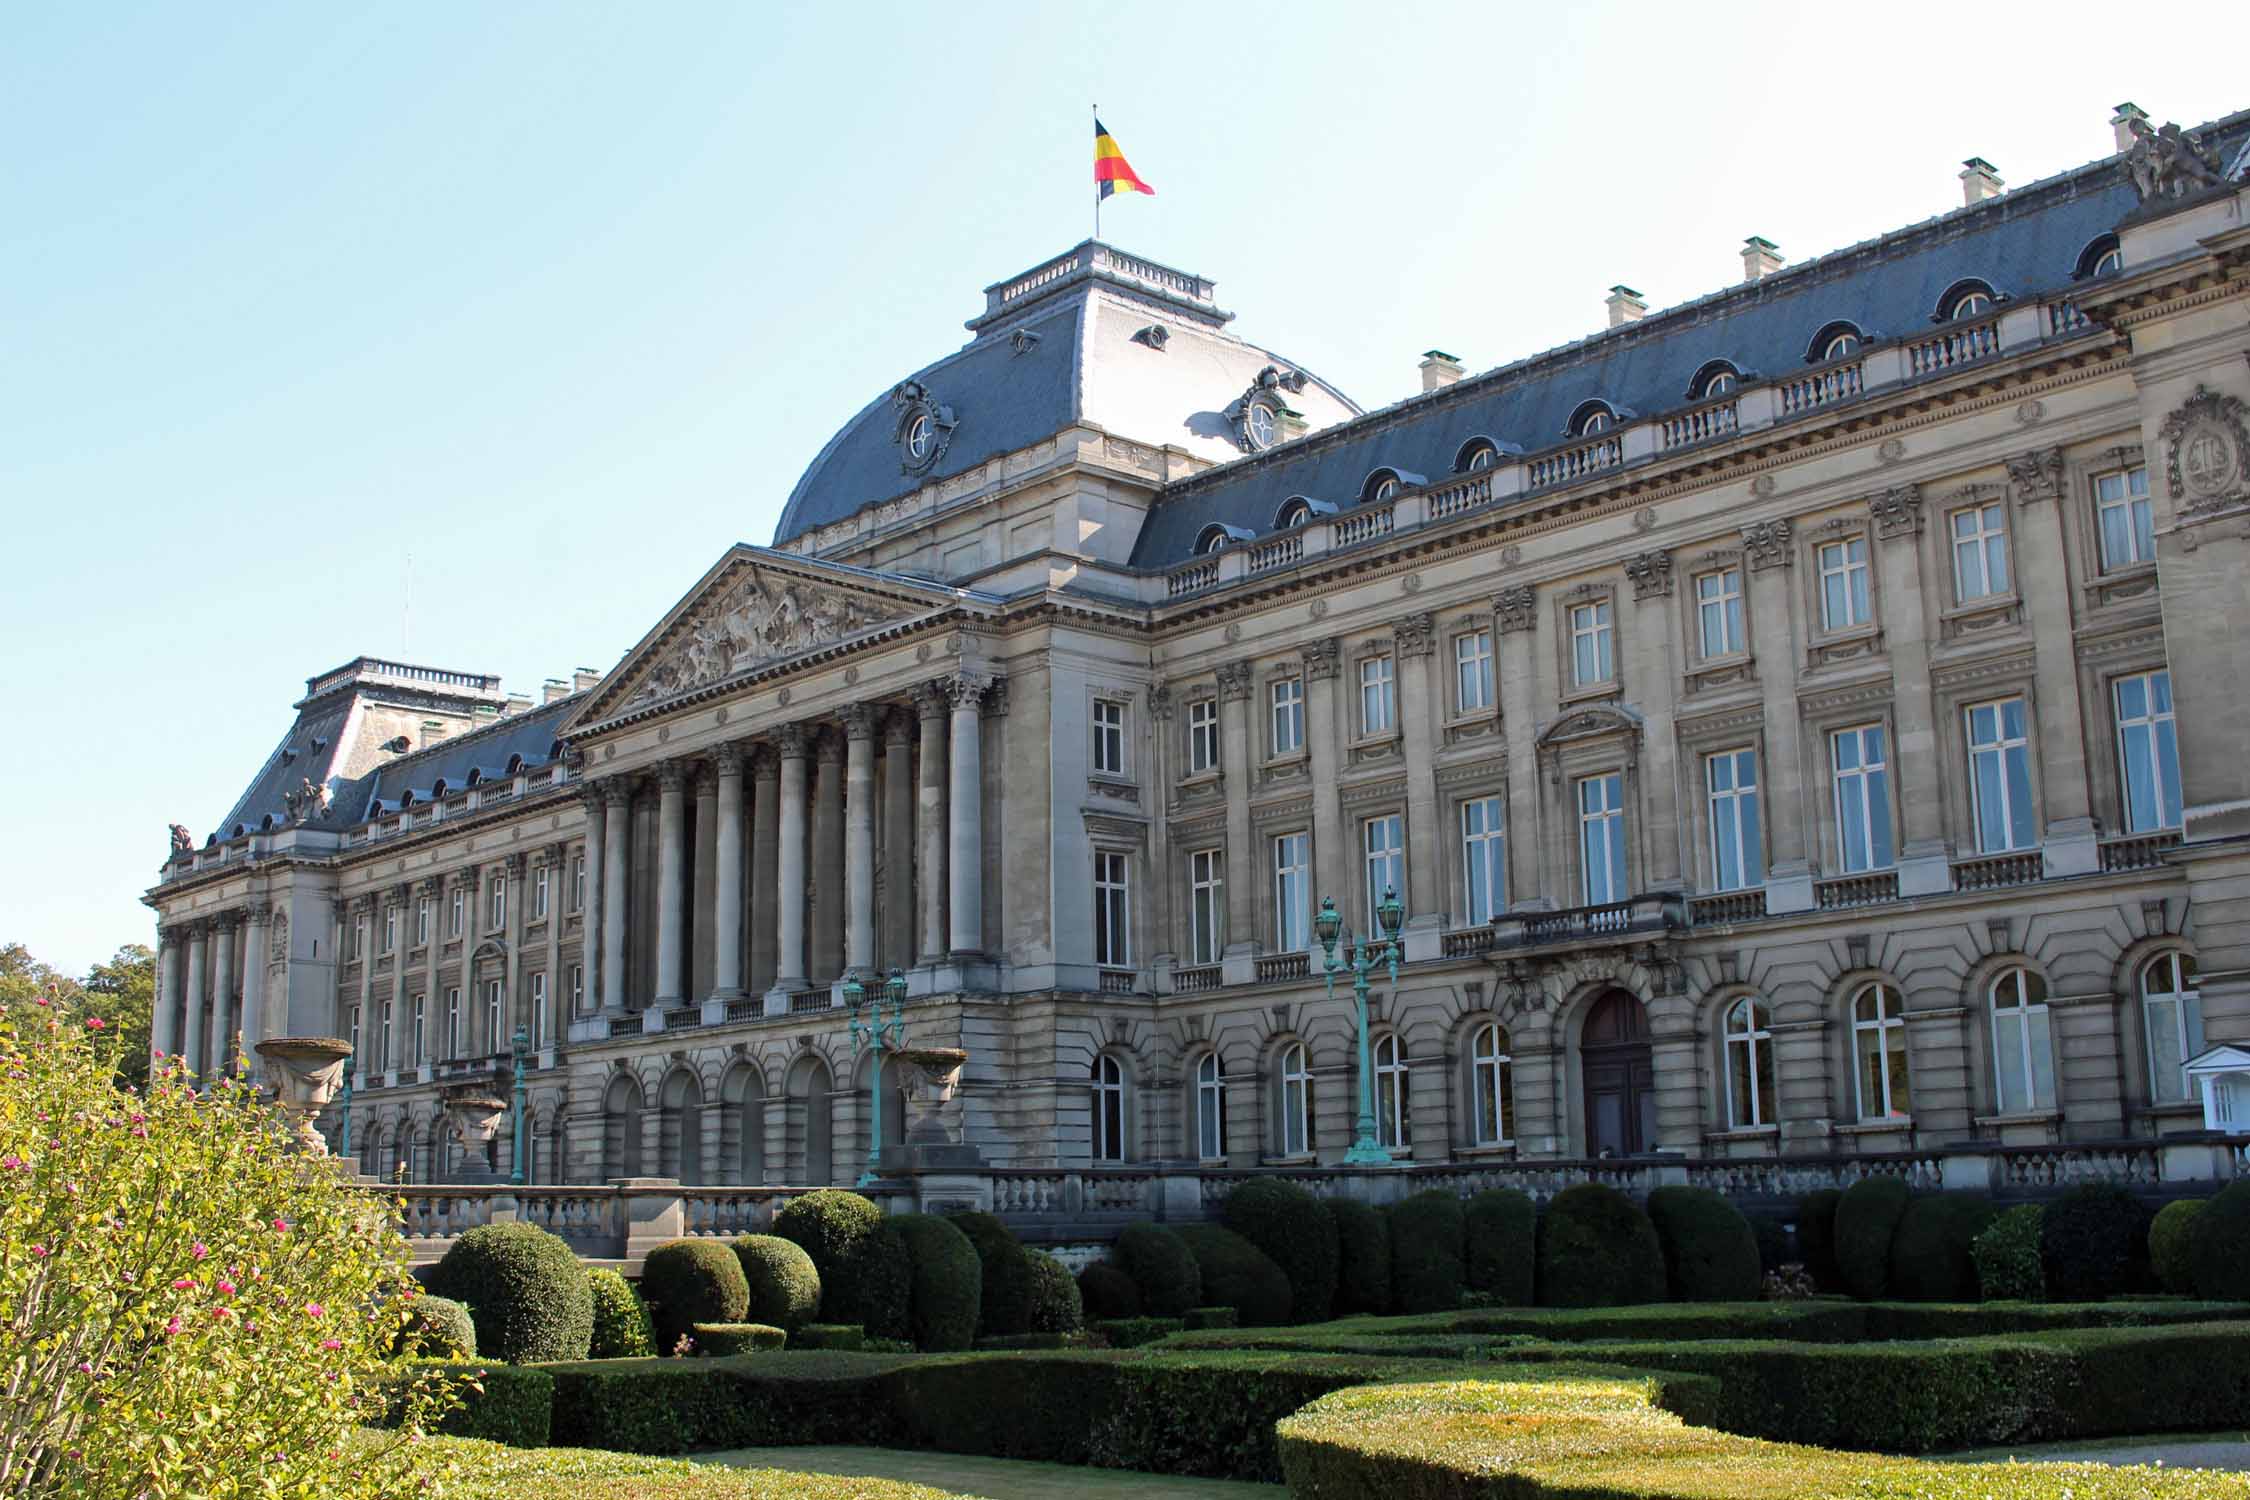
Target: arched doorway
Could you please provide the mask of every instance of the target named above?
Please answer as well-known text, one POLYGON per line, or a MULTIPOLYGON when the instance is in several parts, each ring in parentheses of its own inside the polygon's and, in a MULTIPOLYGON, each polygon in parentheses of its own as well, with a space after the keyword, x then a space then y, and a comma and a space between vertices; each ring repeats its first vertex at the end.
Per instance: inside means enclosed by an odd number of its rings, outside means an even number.
POLYGON ((643 1176, 641 1114, 644 1102, 639 1082, 630 1073, 620 1072, 613 1077, 605 1092, 603 1128, 603 1159, 605 1174, 610 1178, 643 1176))
POLYGON ((826 1186, 833 1182, 832 1128, 833 1124, 832 1076, 825 1062, 816 1056, 802 1054, 792 1066, 786 1082, 792 1157, 801 1165, 798 1180, 801 1185, 826 1186))
POLYGON ((1652 1051, 1644 1006, 1631 994, 1613 989, 1595 1002, 1586 1015, 1580 1038, 1580 1060, 1587 1153, 1595 1158, 1640 1155, 1655 1148, 1656 1128, 1652 1051))

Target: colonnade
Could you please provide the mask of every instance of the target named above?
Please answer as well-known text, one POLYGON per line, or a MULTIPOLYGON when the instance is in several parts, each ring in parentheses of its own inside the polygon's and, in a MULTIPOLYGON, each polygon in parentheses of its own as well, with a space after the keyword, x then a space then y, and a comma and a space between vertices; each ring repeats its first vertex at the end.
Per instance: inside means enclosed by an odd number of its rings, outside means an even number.
POLYGON ((192 1074, 214 1078, 223 1074, 233 1059, 238 1032, 242 1052, 247 1055, 261 1037, 267 964, 265 960, 269 915, 261 906, 226 910, 160 928, 156 998, 153 1008, 151 1046, 158 1054, 183 1056, 192 1074))

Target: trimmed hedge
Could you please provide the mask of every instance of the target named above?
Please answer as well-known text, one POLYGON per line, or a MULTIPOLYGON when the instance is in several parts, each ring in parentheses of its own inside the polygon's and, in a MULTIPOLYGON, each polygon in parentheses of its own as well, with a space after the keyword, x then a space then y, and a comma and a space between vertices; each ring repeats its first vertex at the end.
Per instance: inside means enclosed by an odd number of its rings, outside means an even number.
POLYGON ((777 1326, 754 1323, 728 1323, 700 1322, 692 1325, 691 1332, 696 1353, 712 1357, 730 1357, 762 1350, 780 1350, 788 1344, 789 1334, 777 1326))
POLYGON ((1541 1304, 1556 1307, 1587 1307, 1664 1301, 1667 1279, 1664 1251, 1650 1216, 1624 1194, 1601 1183, 1577 1184, 1555 1195, 1538 1224, 1537 1287, 1541 1304))
POLYGON ((692 1338, 695 1324, 729 1325, 743 1322, 749 1309, 749 1290, 740 1263, 729 1246, 716 1240, 682 1238, 654 1246, 644 1258, 640 1290, 653 1324, 659 1354, 674 1354, 682 1338, 692 1338))
POLYGON ((1749 1222, 1724 1196, 1710 1189, 1685 1186, 1664 1186, 1651 1191, 1645 1208, 1660 1243, 1670 1297, 1676 1301, 1749 1301, 1758 1298, 1762 1283, 1762 1265, 1756 1235, 1749 1222))
POLYGON ((865 1330, 858 1325, 809 1323, 792 1332, 792 1344, 799 1350, 859 1351, 865 1347, 867 1340, 865 1330))
POLYGON ((981 1338, 976 1342, 975 1348, 982 1351, 1023 1351, 1046 1352, 1085 1347, 1088 1342, 1083 1331, 1039 1330, 1010 1335, 981 1338))
POLYGON ((1125 1349, 1151 1343, 1184 1330, 1182 1319, 1171 1318, 1131 1317, 1094 1321, 1089 1326, 1091 1331, 1101 1336, 1111 1348, 1125 1349))
POLYGON ((2115 1294, 2143 1290, 2152 1285, 2147 1238, 2152 1212, 2135 1194, 2113 1183, 2085 1183, 2074 1187, 2046 1206, 2041 1235, 2041 1259, 2049 1298, 2060 1300, 2091 1300, 2115 1294))
POLYGON ((1889 1279, 1891 1296, 1908 1300, 1946 1302, 1973 1301, 1980 1293, 1973 1247, 1976 1239, 1998 1215, 1994 1206, 1982 1195, 1951 1193, 1919 1196, 1910 1202, 1893 1235, 1889 1279))
POLYGON ((1834 1220, 1835 1254, 1843 1290, 1863 1300, 1876 1300, 1888 1294, 1892 1238, 1913 1194, 1902 1180, 1887 1176, 1870 1176, 1855 1183, 1841 1195, 1834 1220))
POLYGON ((1129 1276, 1109 1262, 1094 1262, 1080 1272, 1077 1279, 1084 1311, 1089 1321, 1108 1321, 1142 1317, 1142 1299, 1139 1289, 1129 1276))
POLYGON ((1510 1187, 1481 1191, 1469 1197, 1464 1209, 1465 1247, 1465 1284, 1470 1291, 1484 1293, 1505 1305, 1528 1306, 1534 1303, 1537 1209, 1529 1194, 1510 1187))
POLYGON ((1224 1201, 1222 1223, 1245 1238, 1281 1267, 1291 1286, 1291 1321, 1302 1323, 1326 1321, 1333 1315, 1338 1277, 1339 1232, 1329 1207, 1303 1186, 1282 1179, 1256 1178, 1237 1187, 1224 1201))
POLYGON ((605 1268, 595 1268, 587 1272, 593 1313, 589 1357, 597 1359, 647 1357, 656 1353, 653 1328, 646 1308, 631 1284, 618 1272, 605 1268))
POLYGON ((821 1189, 793 1200, 774 1217, 773 1234, 803 1247, 814 1263, 822 1286, 822 1316, 836 1321, 859 1321, 873 1337, 908 1337, 911 1269, 902 1241, 885 1229, 883 1208, 864 1196, 840 1189, 821 1189))
POLYGON ((2148 1238, 2152 1270, 2164 1291, 2190 1296, 2195 1290, 2192 1254, 2194 1228, 2209 1200, 2181 1199, 2167 1204, 2157 1212, 2150 1226, 2148 1238))
POLYGON ((2190 1242, 2189 1257, 2196 1294, 2205 1299, 2250 1300, 2250 1182, 2234 1182, 2210 1199, 2204 1212, 2197 1218, 2190 1242))
POLYGON ((585 1270, 562 1239, 531 1224, 519 1223, 480 1225, 464 1232, 425 1276, 428 1290, 469 1307, 482 1357, 512 1364, 586 1358, 592 1336, 592 1295, 585 1270))
POLYGON ((1799 1204, 1795 1224, 1799 1258, 1822 1291, 1839 1291, 1843 1285, 1836 1258, 1835 1223, 1836 1211, 1842 1195, 1839 1189, 1819 1189, 1807 1195, 1799 1204))
POLYGON ((1084 1322, 1083 1308, 1076 1280, 1061 1261, 1047 1252, 1026 1250, 1032 1278, 1028 1332, 1072 1333, 1082 1329, 1084 1322))
POLYGON ((1187 1330, 1223 1329, 1234 1329, 1240 1326, 1239 1311, 1232 1307, 1214 1307, 1192 1307, 1183 1314, 1182 1321, 1187 1330))
POLYGON ((973 1344, 979 1319, 982 1277, 981 1257, 965 1235, 945 1218, 913 1213, 892 1218, 888 1225, 905 1246, 911 1271, 910 1318, 914 1346, 925 1351, 965 1350, 973 1344))
POLYGON ((400 1352, 407 1355, 436 1359, 473 1359, 477 1356, 476 1332, 469 1310, 454 1299, 424 1293, 414 1299, 401 1330, 400 1352))
POLYGON ((1029 1329, 1034 1291, 1033 1272, 1023 1246, 995 1215, 979 1212, 960 1212, 948 1216, 951 1223, 964 1234, 979 1257, 981 1282, 977 1338, 1018 1334, 1029 1329))
POLYGON ((1128 1226, 1120 1235, 1113 1250, 1113 1261, 1138 1287, 1146 1314, 1158 1316, 1178 1316, 1205 1302, 1199 1259, 1172 1228, 1147 1223, 1128 1226))
POLYGON ((1219 1304, 1234 1307, 1243 1326, 1272 1326, 1287 1323, 1291 1299, 1287 1278, 1278 1265, 1243 1237, 1216 1225, 1190 1224, 1172 1231, 1193 1256, 1200 1275, 1201 1295, 1219 1304))
MULTIPOLYGON (((538 1448, 548 1446, 555 1381, 545 1369, 503 1365, 480 1365, 430 1361, 408 1361, 396 1367, 399 1375, 409 1380, 434 1369, 450 1378, 461 1402, 441 1414, 433 1429, 449 1436, 480 1439, 522 1448, 538 1448)), ((395 1423, 400 1413, 393 1407, 388 1419, 395 1423)))
POLYGON ((1354 1199, 1340 1199, 1328 1205, 1338 1233, 1338 1270, 1336 1310, 1339 1315, 1355 1313, 1381 1314, 1390 1311, 1392 1269, 1388 1223, 1381 1211, 1354 1199))
POLYGON ((733 1240, 731 1248, 741 1266, 749 1291, 748 1316, 754 1321, 777 1326, 793 1333, 820 1314, 823 1291, 818 1269, 810 1255, 794 1241, 775 1235, 746 1235, 733 1240))
POLYGON ((1971 1249, 1980 1295, 1987 1301, 2039 1301, 2045 1297, 2045 1285, 2040 1253, 2044 1209, 2033 1203, 2004 1210, 1974 1238, 1971 1249))
POLYGON ((1466 1275, 1466 1222, 1461 1200, 1448 1190, 1434 1189, 1412 1195, 1389 1207, 1386 1213, 1390 1237, 1392 1308, 1401 1313, 1435 1312, 1458 1307, 1466 1275))

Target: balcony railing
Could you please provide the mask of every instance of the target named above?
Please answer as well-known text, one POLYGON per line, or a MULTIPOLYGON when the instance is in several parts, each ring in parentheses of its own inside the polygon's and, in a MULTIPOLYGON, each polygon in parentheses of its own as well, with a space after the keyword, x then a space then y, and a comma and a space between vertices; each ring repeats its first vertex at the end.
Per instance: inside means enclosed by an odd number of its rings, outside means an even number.
POLYGON ((2084 329, 2089 325, 2089 321, 2073 301, 2064 300, 2049 304, 2047 310, 2048 333, 2051 337, 2074 333, 2084 329))
POLYGON ((1309 977, 1311 971, 1310 956, 1304 952, 1292 952, 1259 957, 1255 965, 1256 978, 1261 982, 1300 980, 1309 977))
POLYGON ((1666 419, 1662 427, 1662 446, 1667 450, 1732 435, 1738 431, 1739 403, 1731 397, 1722 402, 1693 409, 1666 419))
POLYGON ((1906 352, 1910 377, 1926 376, 1991 357, 2001 351, 1997 319, 1964 326, 1950 327, 1934 336, 1908 344, 1906 352))
POLYGON ((1128 969, 1103 969, 1099 977, 1100 993, 1129 995, 1135 993, 1135 971, 1128 969))
POLYGON ((1603 942, 1639 934, 1676 928, 1685 922, 1685 913, 1676 897, 1648 893, 1624 902, 1606 903, 1556 911, 1507 913, 1495 918, 1491 926, 1491 948, 1514 948, 1563 943, 1603 942))
POLYGON ((793 992, 789 998, 789 1009, 791 1013, 805 1012, 829 1009, 833 1005, 830 990, 823 988, 793 992))
POLYGON ((1341 516, 1331 522, 1332 545, 1342 547, 1356 544, 1393 533, 1395 521, 1395 505, 1385 505, 1378 507, 1366 507, 1341 516))
POLYGON ((1482 956, 1493 944, 1493 930, 1490 924, 1481 924, 1472 927, 1450 931, 1443 935, 1441 952, 1446 959, 1482 956))
POLYGON ((1815 882, 1815 902, 1819 910, 1848 909, 1898 900, 1898 877, 1896 871, 1882 871, 1823 880, 1815 882))
POLYGON ((1782 415, 1792 416, 1857 397, 1863 393, 1863 367, 1861 362, 1855 361, 1812 371, 1782 383, 1779 388, 1782 415))
POLYGON ((2182 836, 2178 830, 2162 830, 2103 840, 2100 845, 2101 868, 2105 872, 2124 872, 2161 867, 2167 852, 2179 845, 2182 836))
POLYGON ((1250 549, 1248 572, 1258 573, 1289 565, 1302 559, 1304 552, 1304 539, 1301 532, 1291 531, 1269 541, 1256 544, 1250 549))
POLYGON ((726 1002, 725 1021, 730 1024, 746 1023, 764 1015, 764 1003, 762 998, 745 998, 726 1002))
POLYGON ((1987 890, 2036 882, 2044 876, 2044 856, 2037 849, 1984 856, 1956 861, 1952 866, 1955 888, 1964 891, 1987 890))
POLYGON ((1178 597, 1216 584, 1219 579, 1219 565, 1216 559, 1207 559, 1173 573, 1168 580, 1168 593, 1170 597, 1178 597))
POLYGON ((1617 466, 1622 460, 1622 443, 1617 435, 1609 434, 1593 441, 1580 443, 1531 459, 1528 464, 1527 487, 1534 489, 1575 480, 1617 466))
POLYGON ((686 1005, 667 1008, 664 1012, 664 1026, 667 1032, 697 1027, 702 1024, 702 1013, 699 1005, 686 1005))
POLYGON ((1493 497, 1492 474, 1485 470, 1463 480, 1432 491, 1428 499, 1427 514, 1431 520, 1439 520, 1490 503, 1493 497))
POLYGON ((1761 888, 1725 892, 1691 898, 1689 906, 1691 924, 1697 926, 1711 925, 1757 919, 1766 916, 1766 892, 1761 888))
POLYGON ((1217 964, 1175 969, 1173 975, 1173 988, 1176 993, 1196 993, 1217 990, 1221 986, 1223 970, 1217 964))

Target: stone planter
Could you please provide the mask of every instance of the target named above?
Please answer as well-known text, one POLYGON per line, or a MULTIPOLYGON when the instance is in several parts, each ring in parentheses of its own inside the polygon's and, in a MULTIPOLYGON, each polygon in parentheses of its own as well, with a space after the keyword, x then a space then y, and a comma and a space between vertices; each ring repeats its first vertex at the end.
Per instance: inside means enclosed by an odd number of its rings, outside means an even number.
POLYGON ((465 1164, 457 1179, 466 1183, 484 1183, 498 1180, 490 1164, 492 1144, 507 1114, 507 1103, 498 1096, 480 1087, 447 1094, 444 1100, 444 1110, 455 1137, 463 1149, 465 1164))
POLYGON ((912 1104, 912 1118, 904 1140, 909 1148, 952 1146, 960 1142, 957 1093, 960 1076, 969 1054, 960 1048, 916 1048, 901 1049, 892 1054, 903 1068, 902 1091, 912 1104))
POLYGON ((326 1143, 316 1127, 319 1116, 340 1089, 352 1049, 345 1040, 330 1037, 271 1038, 256 1043, 254 1049, 264 1062, 267 1082, 274 1092, 275 1102, 287 1118, 294 1141, 303 1154, 317 1158, 329 1155, 326 1143))

